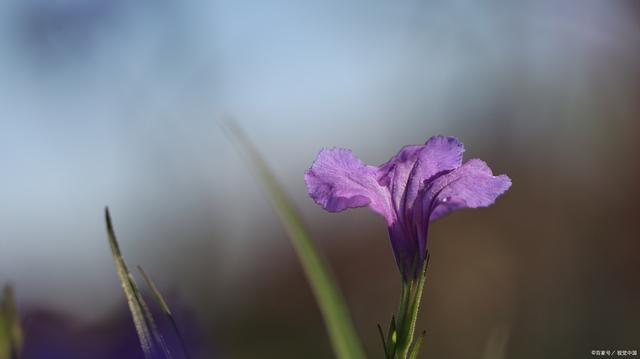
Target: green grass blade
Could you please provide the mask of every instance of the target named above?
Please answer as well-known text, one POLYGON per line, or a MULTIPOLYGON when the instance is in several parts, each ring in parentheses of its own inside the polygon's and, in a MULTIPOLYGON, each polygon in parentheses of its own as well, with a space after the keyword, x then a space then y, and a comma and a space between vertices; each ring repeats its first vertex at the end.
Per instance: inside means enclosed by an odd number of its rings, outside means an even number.
POLYGON ((419 338, 417 340, 414 344, 412 349, 409 355, 409 359, 417 359, 419 354, 420 349, 423 341, 427 331, 423 331, 419 338))
POLYGON ((130 277, 130 273, 123 258, 116 238, 108 208, 105 208, 105 217, 109 242, 117 273, 121 283, 134 323, 145 358, 152 359, 154 351, 154 344, 152 336, 139 301, 139 296, 132 283, 130 277))
POLYGON ((123 257, 116 238, 108 208, 105 208, 105 215, 110 246, 116 267, 134 322, 141 344, 144 353, 147 358, 155 357, 154 354, 162 354, 165 358, 169 359, 173 358, 164 338, 160 332, 153 316, 134 278, 130 272, 123 257))
POLYGON ((168 307, 167 303, 156 285, 146 273, 141 266, 137 266, 138 269, 149 288, 152 292, 158 304, 163 312, 168 316, 173 316, 169 307, 168 307))
POLYGON ((250 165, 257 175, 274 209, 284 226, 300 261, 319 306, 336 356, 341 359, 358 359, 366 357, 356 333, 347 307, 327 264, 323 259, 311 239, 299 214, 266 163, 239 127, 232 123, 228 123, 228 128, 242 151, 248 158, 250 165))
POLYGON ((0 300, 0 359, 16 359, 20 357, 23 341, 23 334, 15 301, 12 287, 6 285, 3 290, 3 294, 0 300))
POLYGON ((384 333, 382 328, 380 324, 378 322, 377 327, 382 344, 385 355, 385 358, 388 358, 388 350, 386 342, 384 333))
POLYGON ((131 285, 134 289, 139 307, 140 307, 145 318, 146 323, 148 328, 149 328, 156 345, 154 349, 162 353, 166 359, 174 359, 165 341, 163 336, 159 330, 154 317, 147 304, 133 276, 129 272, 129 278, 131 285))
POLYGON ((10 359, 12 349, 8 327, 8 320, 4 311, 0 307, 0 359, 10 359))
POLYGON ((166 301, 156 285, 150 277, 146 273, 141 266, 138 266, 138 269, 145 281, 148 286, 152 292, 157 303, 160 307, 163 312, 168 318, 179 341, 184 354, 185 358, 190 359, 190 354, 188 348, 184 339, 177 325, 177 323, 166 301))

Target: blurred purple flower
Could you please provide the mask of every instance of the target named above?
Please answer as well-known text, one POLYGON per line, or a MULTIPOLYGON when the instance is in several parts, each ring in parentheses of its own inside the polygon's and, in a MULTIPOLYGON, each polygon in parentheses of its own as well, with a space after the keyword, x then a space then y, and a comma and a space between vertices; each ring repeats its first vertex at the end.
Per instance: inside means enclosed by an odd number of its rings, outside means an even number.
MULTIPOLYGON (((34 308, 22 313, 21 317, 25 335, 25 339, 21 359, 114 359, 141 359, 145 358, 128 310, 124 306, 93 323, 86 323, 77 318, 44 308, 34 308)), ((177 305, 173 313, 179 313, 180 321, 179 325, 187 345, 192 352, 204 351, 205 347, 196 319, 187 308, 177 305)), ((165 320, 158 320, 158 327, 175 358, 184 358, 181 354, 181 346, 176 337, 172 326, 165 320)), ((157 318, 163 318, 161 313, 157 309, 151 308, 157 318)), ((165 355, 154 355, 151 359, 164 359, 165 355)), ((213 348, 206 346, 208 352, 213 348)), ((216 355, 208 357, 219 357, 216 355)))
POLYGON ((316 203, 329 212, 338 212, 346 209, 366 206, 384 217, 387 223, 392 246, 397 264, 405 280, 416 278, 426 258, 427 252, 427 233, 430 222, 458 209, 484 207, 490 205, 511 186, 511 180, 505 175, 493 176, 491 169, 481 160, 475 158, 462 164, 463 144, 453 137, 436 136, 431 138, 423 145, 412 145, 403 147, 399 153, 386 163, 378 167, 367 165, 354 156, 350 150, 338 148, 324 149, 320 152, 311 167, 305 173, 305 181, 310 195, 316 203))

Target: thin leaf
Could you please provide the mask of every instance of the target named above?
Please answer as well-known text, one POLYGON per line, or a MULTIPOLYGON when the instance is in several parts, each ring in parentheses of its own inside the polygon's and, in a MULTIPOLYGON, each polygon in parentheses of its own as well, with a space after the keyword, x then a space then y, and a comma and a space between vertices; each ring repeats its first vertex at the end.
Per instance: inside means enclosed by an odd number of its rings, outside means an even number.
POLYGON ((248 161, 260 180, 270 201, 272 206, 279 217, 287 232, 307 277, 325 322, 333 349, 337 357, 341 359, 359 359, 365 357, 361 344, 353 326, 349 312, 329 267, 312 241, 306 229, 300 216, 292 203, 264 160, 239 127, 230 121, 227 128, 244 154, 248 156, 248 161))
POLYGON ((12 286, 6 286, 3 291, 4 301, 4 310, 8 320, 7 322, 9 330, 9 336, 11 344, 11 358, 18 358, 21 354, 23 342, 23 333, 20 321, 14 294, 12 286))
POLYGON ((10 336, 9 323, 7 316, 4 311, 4 299, 0 298, 2 300, 0 303, 1 307, 0 308, 0 359, 11 359, 12 345, 10 336))
POLYGON ((11 354, 11 346, 8 332, 7 327, 7 320, 3 311, 0 309, 0 359, 9 359, 11 354))
POLYGON ((169 316, 173 316, 172 315, 171 311, 167 304, 167 303, 156 285, 146 273, 141 266, 137 266, 138 269, 149 288, 152 292, 155 298, 157 303, 165 314, 169 316))
POLYGON ((160 351, 167 359, 171 359, 173 358, 165 341, 164 338, 160 332, 153 316, 133 276, 129 272, 129 278, 131 285, 134 290, 138 304, 142 311, 144 315, 147 326, 150 330, 157 346, 155 347, 156 351, 160 351))
POLYGON ((19 357, 22 350, 23 338, 22 330, 16 305, 12 287, 6 285, 3 290, 3 294, 0 301, 0 359, 15 359, 19 357))
POLYGON ((388 352, 384 334, 381 326, 378 322, 377 327, 380 337, 383 347, 385 353, 385 357, 388 358, 387 352, 388 352))
POLYGON ((422 333, 414 344, 412 349, 409 355, 409 359, 417 359, 422 343, 426 334, 426 331, 423 331, 422 333))
POLYGON ((116 238, 108 208, 105 208, 105 217, 109 242, 113 258, 120 281, 127 300, 128 305, 133 318, 134 323, 145 358, 152 359, 154 351, 154 343, 142 309, 139 302, 138 295, 130 279, 130 273, 123 258, 116 238))
POLYGON ((184 339, 177 325, 177 323, 166 301, 156 285, 152 280, 146 273, 141 266, 137 266, 138 269, 148 286, 151 290, 157 303, 161 309, 168 318, 175 332, 184 354, 185 358, 189 359, 191 357, 188 348, 184 339))
POLYGON ((146 358, 152 358, 161 355, 168 359, 173 358, 169 349, 141 292, 135 280, 129 270, 123 257, 116 238, 108 208, 105 208, 105 215, 110 246, 118 274, 129 305, 142 348, 146 358))
POLYGON ((386 354, 388 358, 394 358, 397 350, 398 344, 397 339, 398 341, 398 337, 396 319, 393 314, 389 327, 387 335, 387 350, 386 354))

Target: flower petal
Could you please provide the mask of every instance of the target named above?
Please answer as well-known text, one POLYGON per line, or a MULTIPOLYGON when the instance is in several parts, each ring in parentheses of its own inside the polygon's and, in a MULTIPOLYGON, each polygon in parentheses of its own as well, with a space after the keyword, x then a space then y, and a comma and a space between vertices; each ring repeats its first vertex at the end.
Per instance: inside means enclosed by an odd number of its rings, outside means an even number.
POLYGON ((354 156, 350 150, 337 148, 323 149, 318 155, 311 167, 305 173, 305 180, 309 194, 315 202, 329 212, 338 212, 350 208, 368 206, 374 211, 384 216, 388 224, 394 223, 395 219, 390 203, 390 195, 387 189, 379 184, 377 180, 377 167, 368 166, 354 156))
POLYGON ((423 199, 424 203, 429 203, 430 209, 430 215, 429 220, 432 221, 442 217, 451 212, 464 208, 469 208, 486 207, 494 203, 497 198, 511 187, 511 179, 505 175, 494 176, 491 170, 486 163, 478 159, 473 159, 468 161, 459 168, 449 173, 443 175, 435 179, 427 190, 423 199))
POLYGON ((461 166, 464 149, 463 144, 454 137, 433 136, 423 145, 413 145, 402 148, 399 153, 386 163, 380 166, 378 173, 379 182, 390 190, 394 207, 399 215, 409 216, 418 193, 424 186, 425 181, 441 173, 453 170, 461 166))

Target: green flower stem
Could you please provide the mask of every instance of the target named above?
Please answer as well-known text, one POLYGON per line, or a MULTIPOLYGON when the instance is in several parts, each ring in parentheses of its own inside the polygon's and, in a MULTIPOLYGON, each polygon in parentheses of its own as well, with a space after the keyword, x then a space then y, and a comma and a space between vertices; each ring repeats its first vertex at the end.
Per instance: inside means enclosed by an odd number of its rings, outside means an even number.
POLYGON ((390 359, 407 359, 410 353, 412 357, 417 355, 417 350, 422 338, 415 339, 415 330, 423 291, 426 280, 426 276, 429 260, 429 256, 427 253, 427 258, 421 271, 421 275, 416 279, 405 281, 403 279, 399 309, 397 315, 397 328, 394 333, 390 333, 391 340, 388 339, 386 357, 390 359), (412 347, 416 347, 416 350, 411 351, 412 347))

